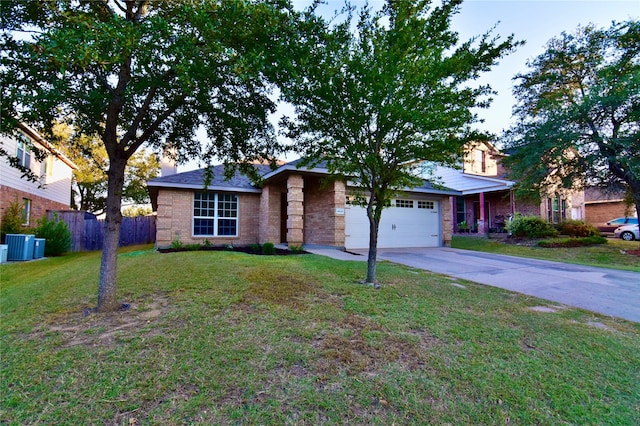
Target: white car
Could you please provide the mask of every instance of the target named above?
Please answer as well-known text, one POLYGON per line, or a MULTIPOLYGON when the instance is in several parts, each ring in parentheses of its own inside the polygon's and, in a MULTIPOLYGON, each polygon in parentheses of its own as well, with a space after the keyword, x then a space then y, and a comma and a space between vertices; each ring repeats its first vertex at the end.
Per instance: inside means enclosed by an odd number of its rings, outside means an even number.
POLYGON ((626 241, 640 240, 640 233, 638 224, 627 225, 621 226, 614 230, 614 235, 616 238, 620 238, 626 241))

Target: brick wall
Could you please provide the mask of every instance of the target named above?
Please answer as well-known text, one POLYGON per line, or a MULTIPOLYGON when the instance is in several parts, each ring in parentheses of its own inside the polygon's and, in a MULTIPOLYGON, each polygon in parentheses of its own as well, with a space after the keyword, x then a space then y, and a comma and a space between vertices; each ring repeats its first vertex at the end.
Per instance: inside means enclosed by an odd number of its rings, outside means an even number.
POLYGON ((193 190, 160 189, 158 196, 156 246, 161 247, 170 246, 173 241, 177 239, 184 244, 203 244, 206 240, 215 245, 229 244, 238 245, 248 245, 258 242, 260 199, 260 194, 238 194, 238 208, 239 220, 237 237, 193 237, 192 232, 193 190))
POLYGON ((614 202, 590 203, 585 205, 586 217, 586 222, 595 225, 602 224, 612 219, 625 216, 625 204, 621 201, 614 202))
POLYGON ((0 220, 4 215, 6 210, 11 203, 17 203, 23 206, 23 199, 31 199, 31 207, 30 226, 36 226, 37 220, 47 215, 47 211, 58 210, 68 210, 70 205, 57 202, 19 190, 2 185, 0 185, 0 220))
POLYGON ((339 181, 324 185, 320 178, 307 178, 305 181, 305 208, 304 215, 305 219, 304 238, 305 244, 312 244, 336 246, 344 246, 345 238, 345 220, 344 213, 339 214, 336 209, 340 209, 344 210, 346 200, 344 183, 339 181))

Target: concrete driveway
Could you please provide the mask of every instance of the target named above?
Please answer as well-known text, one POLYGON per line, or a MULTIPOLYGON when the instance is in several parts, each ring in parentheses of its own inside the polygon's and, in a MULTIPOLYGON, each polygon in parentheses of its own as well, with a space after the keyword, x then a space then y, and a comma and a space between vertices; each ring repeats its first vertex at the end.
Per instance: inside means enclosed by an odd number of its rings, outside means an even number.
MULTIPOLYGON (((385 260, 513 291, 619 318, 640 322, 640 273, 546 261, 442 247, 443 248, 378 249, 378 260, 385 260)), ((317 253, 347 260, 366 260, 367 251, 358 251, 359 257, 344 252, 330 253, 331 250, 309 250, 317 253)))

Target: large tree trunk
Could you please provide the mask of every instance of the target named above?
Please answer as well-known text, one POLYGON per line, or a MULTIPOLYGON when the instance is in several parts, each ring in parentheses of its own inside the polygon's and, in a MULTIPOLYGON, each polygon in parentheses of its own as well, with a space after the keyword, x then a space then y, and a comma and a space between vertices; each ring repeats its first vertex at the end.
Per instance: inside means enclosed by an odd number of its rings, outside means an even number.
POLYGON ((119 309, 121 305, 117 299, 117 256, 119 245, 121 224, 122 220, 121 209, 122 195, 124 183, 124 173, 127 159, 116 159, 111 162, 108 174, 108 188, 104 242, 101 263, 98 293, 98 297, 97 312, 104 312, 113 311, 119 309))

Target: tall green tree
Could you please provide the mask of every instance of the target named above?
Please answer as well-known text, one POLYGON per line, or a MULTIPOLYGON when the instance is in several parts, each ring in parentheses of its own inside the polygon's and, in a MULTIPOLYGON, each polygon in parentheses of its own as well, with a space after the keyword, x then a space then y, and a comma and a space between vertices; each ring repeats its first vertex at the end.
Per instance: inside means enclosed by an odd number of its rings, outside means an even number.
POLYGON ((564 33, 548 42, 546 51, 528 63, 530 71, 513 78, 519 81, 514 90, 518 102, 513 111, 518 123, 504 135, 506 145, 513 153, 504 161, 511 171, 511 177, 519 181, 520 189, 539 193, 555 186, 578 189, 586 185, 594 185, 613 189, 622 187, 632 194, 637 211, 640 212, 640 21, 629 21, 622 23, 615 23, 608 29, 597 28, 592 25, 578 28, 573 34, 564 33))
POLYGON ((361 199, 369 219, 370 239, 366 283, 375 284, 378 230, 383 210, 400 188, 416 186, 421 182, 408 164, 417 160, 425 160, 444 165, 455 165, 466 142, 485 137, 472 130, 472 124, 478 120, 472 109, 488 107, 491 88, 485 85, 473 85, 473 81, 517 45, 512 36, 501 42, 489 32, 471 40, 460 42, 458 35, 450 29, 451 17, 459 11, 461 0, 444 1, 441 6, 432 7, 431 1, 397 1, 389 0, 381 11, 374 13, 367 8, 361 9, 355 32, 350 30, 352 15, 341 25, 335 26, 328 37, 320 41, 312 39, 315 56, 307 66, 303 80, 286 90, 285 96, 295 107, 297 118, 283 120, 307 164, 324 163, 333 175, 347 179, 359 188, 364 195, 361 199))
POLYGON ((0 72, 2 96, 2 131, 9 132, 21 121, 32 125, 46 137, 53 139, 53 123, 65 122, 80 134, 99 137, 108 155, 108 181, 106 215, 106 231, 99 278, 97 311, 108 311, 120 308, 116 293, 116 265, 126 164, 143 146, 158 151, 170 148, 182 158, 221 159, 228 163, 248 163, 255 159, 271 158, 279 148, 267 116, 276 109, 270 95, 273 87, 284 85, 289 81, 301 15, 292 10, 288 0, 252 1, 222 0, 110 0, 78 1, 50 0, 39 2, 24 0, 0 2, 2 21, 0 72), (197 141, 195 134, 199 127, 205 128, 209 141, 197 141))

